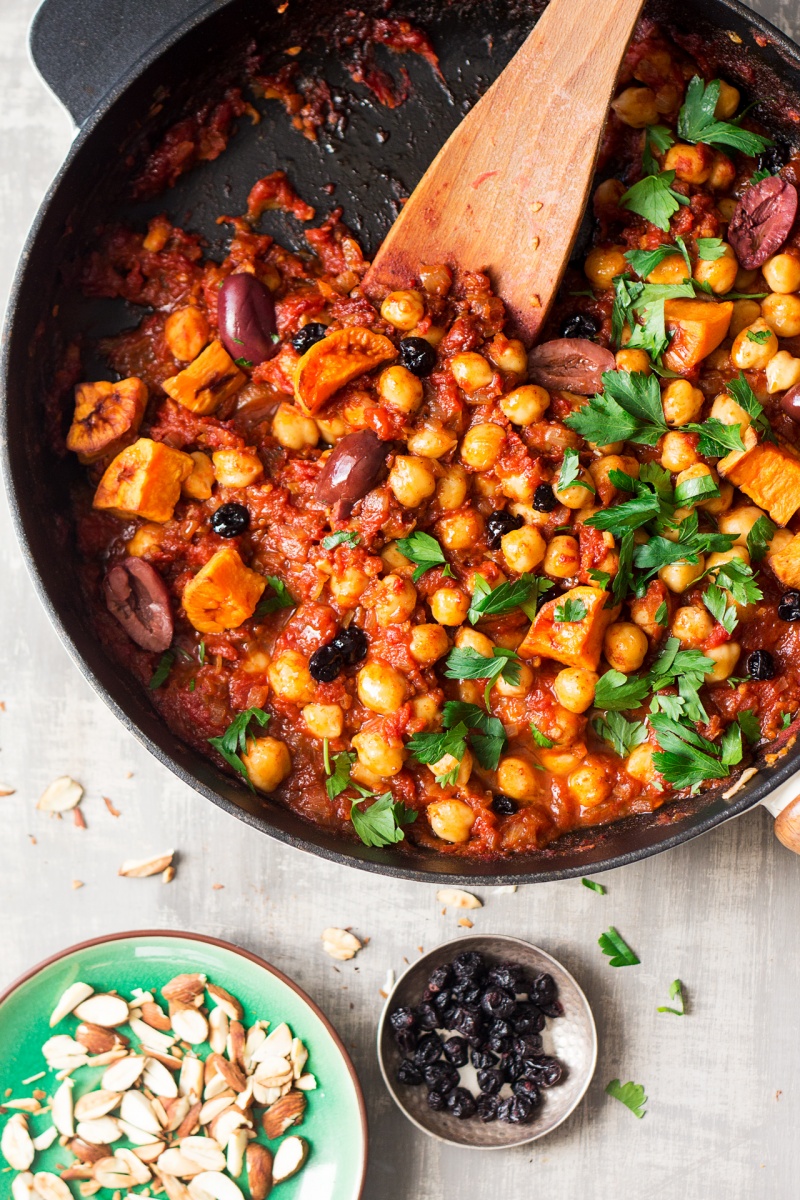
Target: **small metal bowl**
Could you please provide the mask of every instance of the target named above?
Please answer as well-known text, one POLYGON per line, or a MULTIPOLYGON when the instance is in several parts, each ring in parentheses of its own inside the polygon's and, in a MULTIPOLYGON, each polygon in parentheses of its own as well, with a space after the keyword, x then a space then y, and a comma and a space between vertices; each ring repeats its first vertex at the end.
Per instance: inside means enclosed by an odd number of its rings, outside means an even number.
MULTIPOLYGON (((556 960, 541 949, 522 940, 502 935, 460 937, 439 946, 422 957, 401 976, 388 998, 379 1023, 377 1045, 380 1068, 388 1090, 404 1115, 426 1134, 453 1145, 484 1149, 507 1148, 532 1142, 554 1130, 574 1111, 586 1092, 595 1070, 597 1055, 597 1035, 593 1015, 585 995, 571 974, 556 960), (513 1125, 497 1121, 485 1124, 476 1116, 462 1121, 445 1112, 434 1112, 427 1105, 427 1087, 398 1085, 395 1074, 402 1059, 388 1022, 388 1014, 399 1006, 417 1006, 431 971, 465 951, 478 951, 492 964, 511 960, 520 962, 530 973, 548 972, 555 978, 565 1015, 548 1021, 543 1034, 545 1053, 557 1055, 566 1069, 560 1085, 543 1090, 543 1101, 531 1124, 513 1125)), ((477 1092, 473 1068, 469 1066, 461 1069, 464 1085, 477 1092)))

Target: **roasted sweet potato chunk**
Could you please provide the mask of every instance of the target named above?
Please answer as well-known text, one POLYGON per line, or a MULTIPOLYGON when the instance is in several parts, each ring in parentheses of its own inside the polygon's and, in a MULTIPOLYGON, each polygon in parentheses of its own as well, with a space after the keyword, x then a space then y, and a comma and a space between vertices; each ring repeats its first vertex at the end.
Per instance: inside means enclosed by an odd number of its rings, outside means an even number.
POLYGON ((186 586, 183 593, 183 606, 187 617, 196 630, 203 633, 215 633, 237 628, 252 615, 266 585, 266 579, 245 565, 234 547, 226 546, 218 550, 186 586))
POLYGON ((672 299, 665 302, 665 324, 667 332, 672 335, 669 348, 664 355, 665 366, 679 373, 687 372, 720 345, 727 335, 733 311, 733 301, 718 302, 689 299, 672 299))
POLYGON ((398 351, 388 338, 361 327, 354 327, 335 331, 316 343, 300 357, 295 370, 294 382, 296 398, 305 410, 312 415, 322 408, 333 395, 348 383, 385 362, 397 357, 398 351))
MULTIPOLYGON (((780 525, 785 526, 800 506, 800 457, 787 447, 768 442, 761 442, 749 447, 744 454, 733 452, 718 464, 719 473, 742 491, 760 507, 768 512, 771 519, 780 525)), ((745 437, 745 445, 753 439, 745 437)))
POLYGON ((182 483, 191 474, 194 464, 189 455, 147 438, 141 438, 116 456, 105 472, 97 488, 93 502, 95 508, 109 510, 122 517, 138 516, 152 522, 163 523, 171 518, 180 493, 182 483))
POLYGON ((769 561, 769 565, 778 579, 787 587, 800 588, 800 534, 796 534, 784 549, 773 555, 769 561))
POLYGON ((237 392, 246 383, 246 378, 219 340, 213 340, 191 364, 178 374, 164 380, 163 387, 169 396, 188 409, 201 415, 207 415, 215 411, 219 404, 237 392))
POLYGON ((579 586, 542 605, 518 650, 520 657, 529 658, 538 655, 556 660, 568 666, 596 670, 601 655, 605 630, 619 610, 606 607, 608 592, 585 586, 579 586), (568 601, 580 602, 586 614, 580 621, 556 621, 556 609, 563 610, 568 601))
POLYGON ((80 461, 85 464, 93 463, 108 454, 113 454, 122 448, 125 440, 137 432, 143 417, 148 397, 148 389, 141 379, 133 377, 115 383, 104 381, 78 384, 75 389, 75 411, 66 441, 67 448, 77 454, 80 461))

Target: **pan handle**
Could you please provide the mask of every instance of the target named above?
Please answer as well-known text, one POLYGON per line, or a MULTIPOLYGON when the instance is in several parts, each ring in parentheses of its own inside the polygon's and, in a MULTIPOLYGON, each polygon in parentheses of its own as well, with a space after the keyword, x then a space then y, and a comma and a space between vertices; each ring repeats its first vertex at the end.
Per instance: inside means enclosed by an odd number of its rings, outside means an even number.
POLYGON ((67 109, 76 125, 81 126, 115 84, 128 75, 139 59, 205 5, 202 0, 96 0, 43 0, 33 19, 29 36, 29 48, 34 64, 48 86, 67 109))
POLYGON ((760 802, 775 818, 775 834, 784 846, 795 853, 800 854, 800 773, 798 773, 777 788, 760 802))

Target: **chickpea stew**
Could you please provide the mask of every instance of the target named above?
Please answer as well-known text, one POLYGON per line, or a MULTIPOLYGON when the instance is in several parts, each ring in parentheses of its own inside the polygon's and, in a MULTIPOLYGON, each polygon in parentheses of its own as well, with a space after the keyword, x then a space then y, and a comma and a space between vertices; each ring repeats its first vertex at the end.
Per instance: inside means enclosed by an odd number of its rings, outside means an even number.
POLYGON ((417 285, 372 305, 359 288, 368 263, 337 211, 306 235, 309 253, 290 253, 256 228, 263 207, 283 207, 305 222, 314 218, 281 171, 256 182, 244 218, 226 218, 233 234, 223 263, 204 258, 201 239, 156 216, 145 230, 107 228, 82 266, 86 295, 119 296, 150 311, 136 327, 100 342, 108 379, 85 381, 77 344, 65 356, 57 387, 75 394, 66 446, 86 469, 73 499, 85 585, 103 642, 143 683, 170 729, 255 789, 347 839, 488 859, 542 849, 568 830, 604 824, 735 778, 760 745, 778 736, 800 707, 800 232, 796 217, 800 157, 776 144, 730 82, 709 78, 650 21, 642 21, 629 49, 608 121, 593 197, 594 237, 581 271, 570 268, 541 343, 529 351, 506 330, 504 307, 486 275, 420 263, 417 285))

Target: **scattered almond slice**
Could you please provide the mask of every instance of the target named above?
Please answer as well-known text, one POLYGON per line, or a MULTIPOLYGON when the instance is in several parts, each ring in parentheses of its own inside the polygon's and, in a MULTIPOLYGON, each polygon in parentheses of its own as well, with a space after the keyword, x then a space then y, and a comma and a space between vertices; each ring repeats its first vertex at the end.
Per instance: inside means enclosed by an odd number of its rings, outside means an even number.
POLYGON ((141 1091, 130 1090, 123 1094, 120 1106, 120 1118, 130 1125, 151 1135, 151 1139, 160 1135, 161 1131, 161 1124, 152 1104, 141 1091))
POLYGON ((172 1028, 179 1039, 190 1044, 202 1044, 208 1040, 209 1032, 209 1026, 206 1017, 197 1009, 190 1005, 176 1005, 170 1004, 170 1015, 172 1028))
POLYGON ((26 1172, 19 1174, 13 1179, 11 1186, 11 1192, 12 1200, 36 1200, 36 1194, 34 1188, 34 1177, 30 1172, 26 1172))
POLYGON ((98 1089, 80 1097, 75 1104, 74 1111, 75 1118, 80 1121, 87 1121, 96 1119, 109 1114, 119 1105, 122 1097, 122 1092, 98 1089))
POLYGON ((126 860, 119 869, 118 874, 125 877, 144 878, 159 874, 166 870, 172 863, 175 851, 171 850, 158 855, 154 855, 148 858, 135 860, 126 860))
POLYGON ((71 1137, 75 1135, 75 1128, 73 1110, 72 1082, 66 1079, 54 1093, 52 1101, 51 1114, 54 1126, 61 1135, 71 1137))
POLYGON ((274 1157, 272 1170, 273 1182, 277 1184, 289 1179, 299 1171, 304 1164, 308 1154, 308 1145, 303 1138, 296 1136, 291 1136, 284 1139, 279 1145, 274 1157))
POLYGON ((362 947, 362 942, 353 934, 347 930, 331 927, 322 932, 323 950, 333 958, 339 961, 351 960, 362 947))
POLYGON ((137 1155, 133 1151, 126 1148, 118 1148, 115 1152, 115 1157, 125 1163, 132 1178, 134 1184, 147 1184, 152 1178, 152 1173, 137 1155))
POLYGON ((312 1091, 317 1089, 317 1082, 315 1076, 309 1073, 305 1073, 296 1081, 295 1086, 299 1091, 312 1091))
POLYGON ((180 1152, 195 1163, 203 1171, 219 1172, 226 1169, 226 1158, 219 1144, 213 1137, 201 1136, 190 1136, 182 1139, 179 1144, 180 1152))
POLYGON ((114 1092, 124 1092, 133 1086, 145 1069, 147 1059, 141 1055, 130 1054, 110 1065, 102 1077, 102 1088, 114 1092))
POLYGON ((226 1175, 219 1172, 207 1171, 196 1176, 190 1181, 188 1189, 192 1200, 244 1200, 243 1193, 236 1183, 226 1175))
POLYGON ((51 1125, 38 1135, 32 1139, 34 1148, 37 1153, 48 1149, 58 1139, 58 1131, 54 1125, 51 1125))
POLYGON ((82 1021, 105 1028, 113 1028, 127 1022, 129 1018, 129 1009, 126 1001, 119 996, 108 993, 93 995, 76 1006, 73 1013, 82 1021))
POLYGON ((0 797, 5 797, 10 796, 16 793, 16 789, 11 788, 4 785, 0 784, 0 797))
POLYGON ((474 928, 474 922, 469 919, 465 917, 460 917, 457 923, 460 927, 469 928, 474 928))
POLYGON ((50 1172, 37 1172, 34 1177, 35 1194, 42 1200, 74 1200, 67 1184, 56 1175, 50 1172))
POLYGON ((172 1073, 160 1062, 148 1056, 143 1075, 144 1086, 157 1096, 164 1099, 173 1099, 178 1097, 178 1085, 172 1073))
POLYGON ((123 1158, 115 1156, 103 1158, 94 1164, 92 1171, 93 1179, 103 1188, 117 1190, 132 1187, 135 1181, 127 1163, 123 1158))
POLYGON ((105 1145, 110 1144, 122 1137, 122 1128, 118 1119, 110 1115, 78 1122, 76 1128, 77 1136, 83 1141, 91 1145, 105 1145))
POLYGON ((36 806, 39 810, 54 813, 62 813, 73 809, 80 801, 84 793, 83 787, 69 776, 62 776, 49 785, 42 794, 36 806))
POLYGON ((10 1117, 5 1126, 0 1141, 0 1151, 10 1166, 16 1171, 27 1171, 34 1161, 35 1149, 28 1128, 27 1121, 24 1115, 20 1113, 16 1113, 10 1117))
POLYGON ((273 1155, 268 1148, 259 1143, 252 1143, 247 1148, 245 1155, 248 1184, 252 1200, 265 1200, 272 1188, 273 1178, 272 1170, 273 1166, 273 1155))
POLYGON ((482 902, 474 895, 468 892, 454 888, 442 888, 437 891, 436 896, 437 901, 448 907, 460 909, 477 909, 482 907, 482 902))

